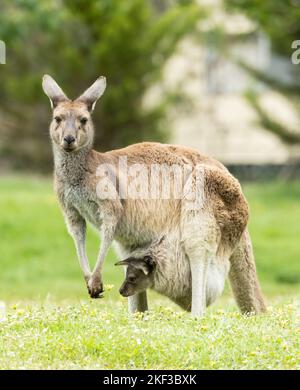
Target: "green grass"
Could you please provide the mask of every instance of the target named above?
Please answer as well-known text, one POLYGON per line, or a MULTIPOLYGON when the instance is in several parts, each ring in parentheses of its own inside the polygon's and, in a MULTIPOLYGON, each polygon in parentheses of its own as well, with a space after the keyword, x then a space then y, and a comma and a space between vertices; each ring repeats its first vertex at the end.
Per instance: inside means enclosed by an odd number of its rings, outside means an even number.
MULTIPOLYGON (((246 317, 239 314, 228 288, 221 300, 207 312, 207 316, 200 320, 195 320, 164 298, 152 293, 149 298, 151 310, 146 315, 128 316, 126 309, 126 300, 119 296, 118 289, 123 277, 122 269, 113 265, 116 260, 114 253, 110 252, 105 264, 104 283, 109 285, 103 299, 93 301, 89 299, 76 257, 72 241, 68 235, 49 180, 30 177, 1 177, 0 182, 0 265, 0 299, 7 304, 7 320, 0 323, 0 368, 200 368, 245 368, 249 369, 266 368, 300 368, 299 342, 300 320, 300 244, 300 183, 284 183, 254 184, 243 186, 251 207, 251 218, 250 229, 254 246, 259 277, 270 308, 267 314, 257 317, 246 317)), ((90 229, 88 235, 88 252, 91 260, 95 260, 99 243, 98 233, 90 229)))
POLYGON ((30 307, 22 310, 17 309, 10 314, 8 320, 2 324, 1 337, 3 341, 0 346, 0 364, 2 368, 44 368, 59 369, 71 368, 116 369, 150 368, 155 369, 270 369, 300 368, 299 306, 293 305, 277 306, 268 315, 247 317, 240 315, 234 308, 209 312, 205 318, 197 321, 184 313, 164 308, 159 308, 146 314, 129 316, 122 304, 117 304, 110 308, 91 303, 61 307, 49 305, 42 307, 30 307))

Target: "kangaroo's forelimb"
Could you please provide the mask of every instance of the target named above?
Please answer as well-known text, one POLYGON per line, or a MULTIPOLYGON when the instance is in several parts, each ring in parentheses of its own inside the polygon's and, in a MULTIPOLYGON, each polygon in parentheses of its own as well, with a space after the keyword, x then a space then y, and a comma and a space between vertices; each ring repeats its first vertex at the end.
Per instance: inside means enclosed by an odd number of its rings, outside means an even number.
POLYGON ((90 279, 91 273, 88 258, 86 252, 86 247, 85 243, 86 239, 86 222, 84 218, 79 214, 75 208, 69 208, 63 209, 68 230, 70 234, 73 238, 77 252, 78 259, 86 282, 90 279))

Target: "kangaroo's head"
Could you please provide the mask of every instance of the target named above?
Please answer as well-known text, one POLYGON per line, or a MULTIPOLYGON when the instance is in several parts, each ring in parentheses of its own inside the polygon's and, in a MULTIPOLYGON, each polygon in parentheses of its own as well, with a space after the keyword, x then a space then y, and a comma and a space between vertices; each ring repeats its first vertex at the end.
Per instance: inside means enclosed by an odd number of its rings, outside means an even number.
POLYGON ((122 265, 127 266, 125 279, 119 291, 122 296, 127 297, 131 296, 144 291, 148 288, 152 286, 153 282, 154 273, 155 267, 155 263, 154 259, 150 256, 145 256, 141 258, 137 258, 131 257, 115 264, 116 265, 122 265))
POLYGON ((52 140, 63 152, 68 153, 74 152, 83 148, 92 146, 94 136, 94 132, 91 114, 95 106, 96 102, 104 92, 106 87, 106 81, 105 77, 99 77, 83 94, 73 101, 68 98, 52 77, 45 75, 42 84, 45 94, 49 97, 53 113, 53 118, 50 127, 50 135, 52 140))

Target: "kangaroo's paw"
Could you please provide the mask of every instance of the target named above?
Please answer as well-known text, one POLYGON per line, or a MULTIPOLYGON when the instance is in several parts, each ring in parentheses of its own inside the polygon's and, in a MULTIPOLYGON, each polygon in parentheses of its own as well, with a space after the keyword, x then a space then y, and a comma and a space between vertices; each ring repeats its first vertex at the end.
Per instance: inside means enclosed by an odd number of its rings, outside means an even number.
POLYGON ((101 298, 103 297, 102 293, 104 292, 101 276, 96 275, 98 276, 92 276, 87 283, 87 286, 89 294, 91 298, 101 298))

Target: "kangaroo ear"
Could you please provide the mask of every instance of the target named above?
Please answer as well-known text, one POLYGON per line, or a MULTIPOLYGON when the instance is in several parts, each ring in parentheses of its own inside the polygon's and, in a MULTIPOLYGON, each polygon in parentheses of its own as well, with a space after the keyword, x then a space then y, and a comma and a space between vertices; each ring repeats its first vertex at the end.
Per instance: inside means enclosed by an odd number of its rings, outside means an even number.
POLYGON ((140 270, 146 275, 147 275, 153 270, 152 266, 151 266, 143 259, 138 259, 134 265, 135 268, 140 270))
POLYGON ((69 100, 63 91, 52 77, 48 75, 44 75, 43 77, 42 86, 45 93, 48 97, 49 97, 52 109, 56 107, 59 102, 65 101, 69 101, 69 100))
POLYGON ((119 261, 113 265, 116 265, 114 266, 124 265, 128 265, 132 263, 132 262, 136 260, 133 258, 127 258, 127 259, 120 261, 119 261))
POLYGON ((140 270, 146 275, 147 275, 153 271, 155 266, 155 262, 151 256, 147 255, 142 258, 134 259, 128 259, 130 260, 130 264, 135 268, 140 270))
POLYGON ((154 266, 155 268, 156 263, 152 256, 146 255, 143 259, 143 261, 147 266, 150 270, 153 270, 154 266))
POLYGON ((135 268, 136 269, 140 270, 146 275, 147 275, 154 269, 155 263, 152 257, 150 256, 146 256, 142 258, 138 258, 130 257, 124 260, 115 263, 115 265, 129 265, 135 268))
POLYGON ((127 260, 121 260, 123 261, 119 261, 113 265, 115 265, 116 266, 127 265, 129 264, 125 261, 127 260))
POLYGON ((84 102, 87 106, 89 111, 92 112, 98 99, 101 97, 104 92, 106 88, 106 78, 102 76, 101 76, 93 83, 91 87, 90 87, 79 97, 75 100, 84 102))

